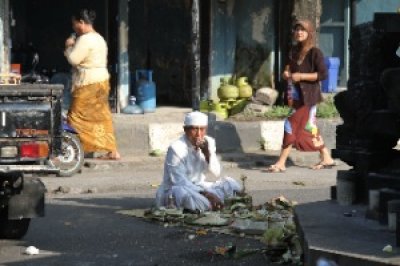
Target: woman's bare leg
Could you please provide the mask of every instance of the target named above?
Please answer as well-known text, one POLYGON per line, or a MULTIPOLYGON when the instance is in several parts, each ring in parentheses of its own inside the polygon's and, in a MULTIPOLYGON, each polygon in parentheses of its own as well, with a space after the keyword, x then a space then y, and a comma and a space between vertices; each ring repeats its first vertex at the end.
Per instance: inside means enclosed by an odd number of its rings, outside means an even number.
POLYGON ((310 168, 317 170, 329 167, 331 167, 336 164, 335 163, 334 159, 332 158, 330 153, 328 149, 325 147, 319 151, 320 153, 320 158, 321 158, 320 162, 310 168))
POLYGON ((281 150, 279 158, 277 162, 272 166, 269 167, 276 168, 281 170, 285 170, 286 168, 286 162, 292 148, 292 144, 281 150))
POLYGON ((324 148, 320 150, 321 159, 321 163, 329 165, 330 164, 334 163, 334 162, 333 158, 332 158, 330 153, 326 147, 324 147, 324 148))

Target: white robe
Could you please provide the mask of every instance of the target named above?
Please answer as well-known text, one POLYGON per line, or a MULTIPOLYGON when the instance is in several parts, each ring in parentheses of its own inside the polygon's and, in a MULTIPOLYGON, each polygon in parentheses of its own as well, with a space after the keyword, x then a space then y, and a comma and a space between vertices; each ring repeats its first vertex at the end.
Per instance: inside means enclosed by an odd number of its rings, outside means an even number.
POLYGON ((157 207, 163 206, 167 206, 170 195, 174 198, 176 207, 185 209, 205 211, 211 208, 209 200, 200 193, 202 191, 207 191, 216 195, 223 202, 226 197, 233 196, 234 192, 241 189, 239 183, 231 177, 223 177, 215 182, 207 182, 205 174, 207 172, 219 178, 221 172, 221 166, 216 154, 215 140, 208 136, 205 137, 208 143, 210 154, 209 162, 208 164, 202 151, 195 149, 184 134, 169 146, 164 165, 164 172, 163 181, 156 194, 156 203, 157 207))

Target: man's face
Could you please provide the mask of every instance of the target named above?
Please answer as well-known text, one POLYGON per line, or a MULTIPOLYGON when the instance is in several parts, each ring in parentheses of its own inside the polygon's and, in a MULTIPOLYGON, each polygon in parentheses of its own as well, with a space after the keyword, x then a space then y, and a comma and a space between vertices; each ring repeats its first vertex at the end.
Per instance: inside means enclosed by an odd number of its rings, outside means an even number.
POLYGON ((199 144, 203 142, 207 132, 207 127, 205 126, 185 126, 184 129, 186 135, 190 142, 195 146, 199 146, 199 144))

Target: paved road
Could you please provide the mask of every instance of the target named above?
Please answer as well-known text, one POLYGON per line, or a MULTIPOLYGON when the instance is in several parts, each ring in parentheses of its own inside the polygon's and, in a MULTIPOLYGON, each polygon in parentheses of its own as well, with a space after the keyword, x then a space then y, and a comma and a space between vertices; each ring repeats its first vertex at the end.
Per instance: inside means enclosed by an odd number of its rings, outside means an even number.
MULTIPOLYGON (((188 265, 268 265, 266 258, 261 253, 239 260, 226 259, 211 256, 209 251, 218 246, 233 243, 240 248, 263 247, 262 243, 256 240, 227 235, 219 235, 212 233, 190 240, 189 235, 193 234, 192 229, 179 227, 165 227, 161 224, 148 222, 143 220, 117 214, 116 211, 122 209, 145 208, 152 206, 156 189, 161 179, 162 169, 160 163, 142 168, 138 167, 134 171, 128 168, 111 168, 102 171, 84 170, 83 173, 70 178, 42 177, 49 191, 47 198, 46 217, 34 219, 26 237, 19 241, 0 240, 0 265, 188 265), (22 254, 26 247, 32 245, 40 249, 40 256, 29 256, 22 254)), ((264 173, 261 167, 226 167, 226 174, 238 179, 242 175, 249 176, 245 186, 254 198, 254 203, 259 204, 281 194, 300 203, 329 199, 329 187, 335 183, 336 169, 316 171, 301 167, 294 166, 289 168, 286 173, 274 174, 264 173)))
POLYGON ((195 233, 190 229, 179 227, 165 227, 161 224, 148 222, 143 220, 117 214, 117 210, 122 209, 141 208, 150 206, 152 199, 133 197, 129 195, 108 195, 80 197, 73 197, 50 199, 47 206, 47 214, 45 218, 34 220, 28 233, 22 241, 0 241, 0 265, 127 265, 212 265, 217 261, 219 265, 266 265, 266 260, 262 254, 257 254, 241 260, 235 261, 211 256, 209 252, 216 246, 234 242, 240 248, 261 248, 262 244, 255 240, 225 235, 209 234, 190 240, 188 236, 195 233), (35 256, 22 255, 25 248, 31 244, 40 249, 40 254, 35 256))
MULTIPOLYGON (((329 198, 330 185, 331 186, 336 184, 336 171, 342 169, 349 169, 349 167, 343 163, 334 169, 312 170, 307 167, 311 162, 306 162, 302 164, 289 165, 285 173, 266 173, 264 170, 266 164, 274 162, 275 157, 268 157, 262 156, 262 159, 256 159, 250 157, 251 161, 241 157, 225 157, 223 162, 224 170, 223 174, 227 175, 239 180, 241 175, 246 175, 248 178, 245 185, 255 198, 255 202, 262 202, 268 200, 277 193, 282 194, 299 202, 305 202, 314 201, 317 199, 324 200, 329 198), (321 191, 321 193, 316 195, 309 193, 315 190, 321 191)), ((154 197, 157 187, 161 182, 163 170, 162 160, 156 158, 152 160, 146 160, 140 163, 136 162, 132 164, 126 162, 118 163, 99 164, 89 165, 94 168, 84 168, 83 172, 70 178, 42 177, 51 197, 57 191, 66 192, 67 194, 100 193, 127 192, 133 196, 138 195, 145 195, 149 197, 154 197)))

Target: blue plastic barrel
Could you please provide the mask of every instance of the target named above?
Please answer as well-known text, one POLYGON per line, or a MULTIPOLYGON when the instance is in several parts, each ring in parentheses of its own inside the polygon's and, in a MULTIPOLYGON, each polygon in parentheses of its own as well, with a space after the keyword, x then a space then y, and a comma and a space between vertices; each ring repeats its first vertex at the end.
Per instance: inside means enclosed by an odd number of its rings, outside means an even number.
POLYGON ((136 70, 136 93, 137 103, 143 110, 143 112, 147 113, 151 112, 155 112, 156 106, 156 86, 152 79, 152 70, 145 70, 139 69, 141 70, 136 70))
POLYGON ((322 83, 322 92, 327 93, 329 93, 336 92, 339 75, 340 59, 337 57, 325 57, 324 59, 326 67, 327 67, 328 71, 328 75, 327 79, 323 80, 322 83))

